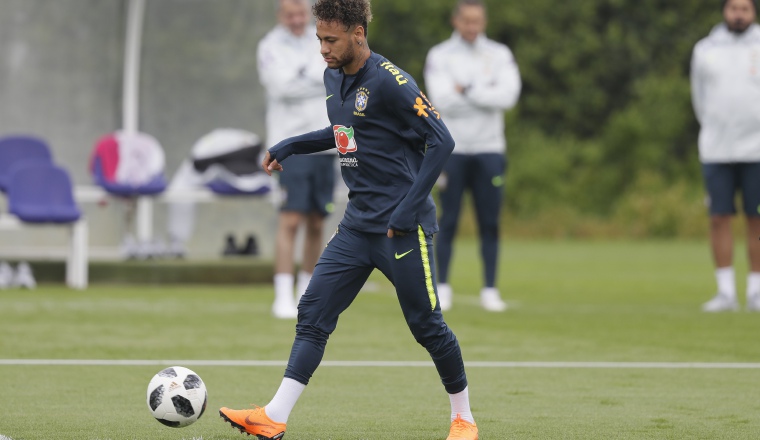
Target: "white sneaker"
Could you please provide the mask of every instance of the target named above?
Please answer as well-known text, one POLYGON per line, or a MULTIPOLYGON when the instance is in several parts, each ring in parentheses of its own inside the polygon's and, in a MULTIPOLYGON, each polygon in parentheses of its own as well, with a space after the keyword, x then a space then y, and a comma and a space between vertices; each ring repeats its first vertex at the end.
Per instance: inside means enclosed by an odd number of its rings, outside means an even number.
POLYGON ((14 287, 23 287, 29 289, 36 289, 36 281, 33 275, 32 269, 29 264, 25 262, 22 262, 18 264, 12 283, 14 287))
POLYGON ((711 300, 707 302, 702 305, 702 310, 705 312, 713 312, 736 311, 739 309, 738 303, 735 298, 731 298, 718 292, 711 300))
POLYGON ((0 289, 6 289, 12 286, 14 275, 13 269, 8 263, 3 261, 4 262, 0 262, 0 289))
POLYGON ((275 317, 279 319, 296 319, 298 315, 298 311, 295 305, 292 300, 290 301, 276 300, 272 307, 272 312, 275 317))
POLYGON ((483 288, 480 293, 481 304, 484 309, 488 311, 495 312, 502 312, 506 310, 508 306, 501 298, 499 291, 495 288, 483 288))
POLYGON ((748 311, 756 312, 760 312, 760 294, 749 294, 751 295, 747 295, 747 300, 746 307, 748 311))
POLYGON ((446 311, 450 310, 452 305, 453 294, 452 289, 450 285, 446 283, 442 283, 437 285, 438 300, 439 300, 441 310, 446 311))

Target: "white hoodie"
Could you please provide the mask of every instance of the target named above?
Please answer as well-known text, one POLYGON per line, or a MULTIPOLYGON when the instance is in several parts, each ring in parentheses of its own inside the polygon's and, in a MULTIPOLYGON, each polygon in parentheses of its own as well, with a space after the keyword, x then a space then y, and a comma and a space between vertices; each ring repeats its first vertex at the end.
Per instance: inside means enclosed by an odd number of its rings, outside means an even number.
POLYGON ((515 106, 521 92, 521 80, 519 70, 512 53, 507 46, 489 39, 480 34, 472 45, 465 41, 458 32, 454 32, 451 38, 433 47, 427 55, 424 75, 426 88, 433 104, 441 114, 456 144, 453 154, 506 153, 506 141, 504 133, 504 111, 515 106), (466 87, 465 93, 457 93, 456 85, 466 87))
POLYGON ((693 108, 701 126, 699 137, 699 156, 702 163, 760 162, 760 25, 754 23, 742 34, 732 34, 724 23, 714 27, 709 36, 698 42, 693 51, 691 66, 691 79, 693 108))
MULTIPOLYGON (((258 43, 258 70, 260 81, 267 91, 267 114, 266 118, 267 136, 267 148, 286 138, 324 128, 330 125, 326 109, 323 77, 326 64, 321 56, 319 42, 315 36, 317 28, 309 25, 301 36, 295 36, 285 26, 277 25, 258 43)), ((332 149, 325 152, 335 154, 332 149)))

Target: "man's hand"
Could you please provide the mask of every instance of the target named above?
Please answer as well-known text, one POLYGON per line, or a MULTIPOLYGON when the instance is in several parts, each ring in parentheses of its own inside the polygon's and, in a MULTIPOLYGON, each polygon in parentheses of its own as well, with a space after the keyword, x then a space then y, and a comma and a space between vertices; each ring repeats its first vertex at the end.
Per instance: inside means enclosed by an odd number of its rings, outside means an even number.
POLYGON ((387 235, 389 239, 394 237, 394 235, 400 236, 404 236, 407 234, 404 232, 400 231, 396 231, 392 229, 388 229, 387 235))
POLYGON ((279 164, 276 159, 272 159, 268 150, 265 155, 264 159, 262 163, 262 166, 266 173, 270 176, 272 175, 272 171, 282 171, 283 169, 282 165, 279 164))

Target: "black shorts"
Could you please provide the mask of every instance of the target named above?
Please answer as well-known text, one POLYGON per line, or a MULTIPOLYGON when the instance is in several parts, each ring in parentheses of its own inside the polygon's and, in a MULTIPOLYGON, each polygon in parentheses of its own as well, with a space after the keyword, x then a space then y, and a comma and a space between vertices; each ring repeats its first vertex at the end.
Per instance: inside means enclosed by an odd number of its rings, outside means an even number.
POLYGON ((299 212, 305 214, 316 212, 325 216, 333 211, 333 195, 335 176, 335 155, 311 155, 291 155, 283 164, 283 170, 280 174, 279 179, 280 188, 283 198, 281 210, 299 212))
POLYGON ((735 215, 737 211, 735 204, 736 191, 740 191, 742 196, 742 207, 747 216, 760 216, 760 162, 741 162, 737 163, 702 163, 702 169, 705 183, 708 194, 708 203, 710 215, 735 215))

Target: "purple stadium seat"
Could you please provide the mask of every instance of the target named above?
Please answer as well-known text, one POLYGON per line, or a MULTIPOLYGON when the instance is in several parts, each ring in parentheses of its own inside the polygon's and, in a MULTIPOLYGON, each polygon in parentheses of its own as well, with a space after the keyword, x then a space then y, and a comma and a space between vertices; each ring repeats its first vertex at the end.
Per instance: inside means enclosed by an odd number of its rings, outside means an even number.
POLYGON ((262 195, 270 192, 271 188, 266 185, 251 191, 244 191, 220 179, 218 180, 213 180, 205 184, 207 188, 208 188, 213 192, 220 195, 262 195))
POLYGON ((8 179, 7 192, 9 211, 25 223, 71 223, 76 221, 81 217, 81 213, 74 200, 71 180, 67 172, 63 169, 50 163, 27 161, 14 168, 8 179))
POLYGON ((110 181, 105 177, 100 159, 96 158, 93 163, 92 169, 93 179, 95 183, 109 193, 115 195, 125 197, 130 197, 142 195, 153 195, 161 193, 166 189, 167 184, 164 176, 160 175, 153 177, 149 182, 138 185, 124 184, 110 181))
POLYGON ((40 161, 45 163, 52 164, 52 156, 49 148, 46 142, 39 138, 28 136, 9 136, 0 139, 0 191, 7 192, 8 184, 11 170, 18 161, 40 161))
POLYGON ((151 136, 140 132, 129 132, 117 131, 100 138, 96 143, 91 156, 90 169, 94 182, 111 194, 126 197, 132 197, 159 194, 166 189, 167 184, 164 174, 164 152, 157 140, 151 136))

